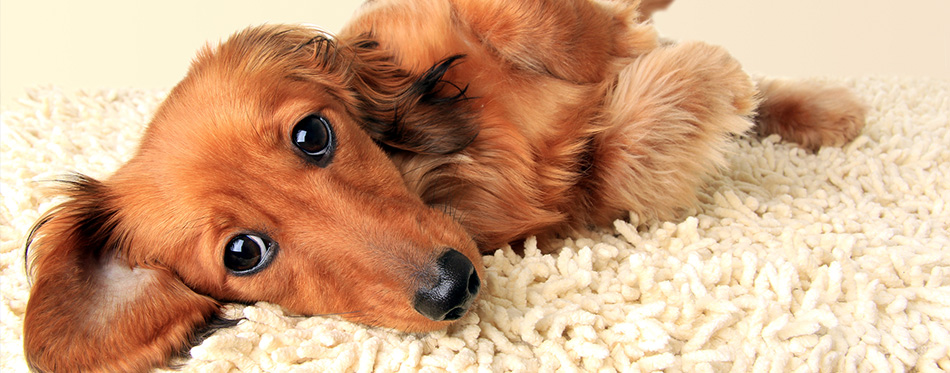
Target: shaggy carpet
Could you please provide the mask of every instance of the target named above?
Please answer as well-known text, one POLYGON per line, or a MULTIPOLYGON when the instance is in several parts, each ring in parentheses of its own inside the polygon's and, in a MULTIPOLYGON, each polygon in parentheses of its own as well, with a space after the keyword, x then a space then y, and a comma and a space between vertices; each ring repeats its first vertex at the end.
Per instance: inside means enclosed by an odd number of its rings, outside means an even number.
MULTIPOLYGON (((729 158, 730 165, 702 191, 701 206, 678 221, 652 223, 623 220, 587 236, 572 237, 556 254, 542 255, 529 239, 523 257, 504 247, 485 257, 487 283, 474 311, 448 330, 425 334, 410 334, 352 324, 333 317, 298 317, 269 304, 227 307, 227 316, 244 319, 237 326, 221 330, 194 348, 182 362, 182 371, 370 372, 411 371, 523 372, 578 371, 950 371, 950 114, 950 82, 930 79, 863 78, 839 81, 855 90, 870 106, 867 129, 852 144, 811 153, 774 138, 740 138, 729 158)), ((24 371, 21 324, 28 295, 22 248, 25 233, 38 216, 57 202, 42 191, 47 182, 71 170, 103 178, 129 157, 164 92, 130 90, 86 92, 37 89, 2 115, 2 217, 0 256, 0 319, 0 371, 24 371)))

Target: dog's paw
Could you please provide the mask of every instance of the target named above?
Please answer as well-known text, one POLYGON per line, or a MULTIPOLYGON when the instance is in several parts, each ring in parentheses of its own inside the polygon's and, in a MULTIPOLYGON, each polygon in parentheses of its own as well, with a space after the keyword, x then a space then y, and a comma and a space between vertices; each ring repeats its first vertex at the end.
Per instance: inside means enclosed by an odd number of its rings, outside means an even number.
POLYGON ((756 89, 752 80, 737 60, 722 47, 701 42, 692 41, 678 44, 666 48, 670 72, 661 79, 672 85, 679 83, 683 86, 685 100, 680 103, 681 107, 688 110, 700 120, 709 121, 705 116, 715 117, 725 115, 749 116, 756 106, 756 89))
POLYGON ((779 134, 784 140, 796 142, 804 148, 816 150, 823 146, 841 146, 856 137, 864 127, 866 108, 854 94, 846 88, 826 85, 820 83, 779 80, 762 80, 759 85, 762 98, 756 118, 757 131, 760 136, 779 134))

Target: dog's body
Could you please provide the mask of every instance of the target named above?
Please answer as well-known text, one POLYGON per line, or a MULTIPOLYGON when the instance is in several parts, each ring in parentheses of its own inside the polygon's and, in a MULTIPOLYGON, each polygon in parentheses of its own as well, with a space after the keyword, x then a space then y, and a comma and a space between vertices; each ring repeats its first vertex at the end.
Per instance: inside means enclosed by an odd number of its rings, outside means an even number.
MULTIPOLYGON (((470 100, 461 103, 471 114, 459 122, 460 136, 468 136, 468 126, 477 127, 478 135, 468 147, 449 155, 394 151, 392 156, 411 190, 430 205, 447 205, 459 211, 460 221, 483 248, 490 250, 530 235, 548 236, 586 227, 607 225, 630 210, 644 218, 670 219, 695 202, 696 191, 708 174, 723 164, 722 147, 735 135, 748 131, 757 102, 756 87, 724 49, 699 42, 662 46, 650 25, 633 22, 637 17, 627 3, 592 3, 588 1, 522 1, 515 7, 505 0, 439 1, 379 1, 370 4, 339 36, 347 41, 371 33, 381 49, 392 54, 399 69, 418 75, 448 56, 465 55, 444 77, 443 96, 453 95, 462 86, 470 100)), ((846 91, 767 82, 770 99, 789 94, 763 114, 768 123, 786 124, 780 128, 761 127, 763 134, 780 132, 808 147, 842 143, 855 134, 863 120, 859 107, 846 91), (828 101, 835 103, 834 107, 810 107, 804 104, 828 101), (800 116, 827 116, 801 120, 800 116), (811 123, 827 127, 807 128, 811 123)), ((648 1, 647 8, 664 1, 648 1)))
POLYGON ((266 26, 242 31, 220 46, 205 50, 156 114, 136 155, 107 181, 82 178, 72 183, 70 199, 39 222, 31 236, 33 288, 25 322, 25 347, 30 365, 37 370, 140 370, 164 362, 218 311, 220 301, 269 301, 303 315, 338 313, 354 321, 414 331, 438 329, 463 315, 479 291, 480 253, 529 236, 552 237, 590 226, 607 224, 631 211, 645 218, 669 219, 694 203, 703 179, 723 164, 724 147, 737 135, 749 130, 757 113, 760 133, 777 133, 811 147, 841 143, 854 136, 863 124, 863 109, 848 92, 819 86, 763 81, 761 99, 755 85, 723 49, 700 43, 662 44, 645 18, 668 0, 635 4, 576 0, 379 0, 368 3, 335 40, 304 27, 266 26))

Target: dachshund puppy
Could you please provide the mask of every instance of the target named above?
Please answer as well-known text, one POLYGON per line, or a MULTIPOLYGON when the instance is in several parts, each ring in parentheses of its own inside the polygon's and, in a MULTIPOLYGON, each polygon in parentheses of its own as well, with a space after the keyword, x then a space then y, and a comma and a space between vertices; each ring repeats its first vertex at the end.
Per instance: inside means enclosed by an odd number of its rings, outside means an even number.
MULTIPOLYGON (((37 222, 27 242, 32 288, 23 330, 28 363, 36 371, 140 371, 165 364, 218 315, 222 302, 270 302, 302 315, 338 314, 355 322, 419 332, 442 328, 466 314, 477 295, 483 275, 480 253, 534 235, 548 239, 612 221, 632 211, 644 218, 670 219, 696 202, 696 192, 706 177, 724 164, 724 147, 736 136, 752 129, 755 115, 765 124, 756 129, 764 134, 777 132, 811 147, 841 143, 855 136, 863 124, 863 110, 849 92, 795 83, 763 82, 765 97, 758 97, 756 85, 724 49, 702 43, 661 44, 637 3, 580 0, 371 0, 337 37, 300 26, 260 26, 237 33, 222 45, 202 49, 189 71, 156 112, 134 156, 105 181, 79 176, 65 183, 68 199, 37 222)), ((669 1, 652 1, 649 12, 669 1)))

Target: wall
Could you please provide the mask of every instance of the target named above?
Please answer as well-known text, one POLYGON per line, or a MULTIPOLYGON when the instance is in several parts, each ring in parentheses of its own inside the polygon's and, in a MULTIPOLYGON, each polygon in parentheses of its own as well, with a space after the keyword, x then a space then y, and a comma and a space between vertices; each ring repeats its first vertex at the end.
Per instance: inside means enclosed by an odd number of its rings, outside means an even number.
POLYGON ((698 39, 726 46, 744 65, 749 72, 802 77, 815 76, 851 76, 876 75, 926 76, 950 79, 950 21, 950 1, 942 0, 897 1, 889 0, 799 0, 795 1, 741 0, 685 0, 674 3, 668 11, 657 15, 656 21, 661 33, 676 39, 698 39))
MULTIPOLYGON (((360 4, 360 0, 295 1, 209 0, 172 0, 149 2, 114 0, 1 0, 0 5, 0 100, 5 105, 23 95, 27 87, 50 83, 68 89, 111 87, 170 88, 183 76, 195 51, 208 41, 217 41, 246 26, 269 22, 307 22, 317 24, 330 31, 337 31, 360 4)), ((950 22, 943 21, 950 13, 950 2, 943 0, 894 1, 890 0, 791 0, 773 1, 751 0, 678 0, 668 12, 659 14, 656 20, 663 34, 679 39, 699 39, 726 46, 743 62, 746 70, 773 75, 806 76, 856 76, 874 74, 928 76, 950 79, 950 22)))

